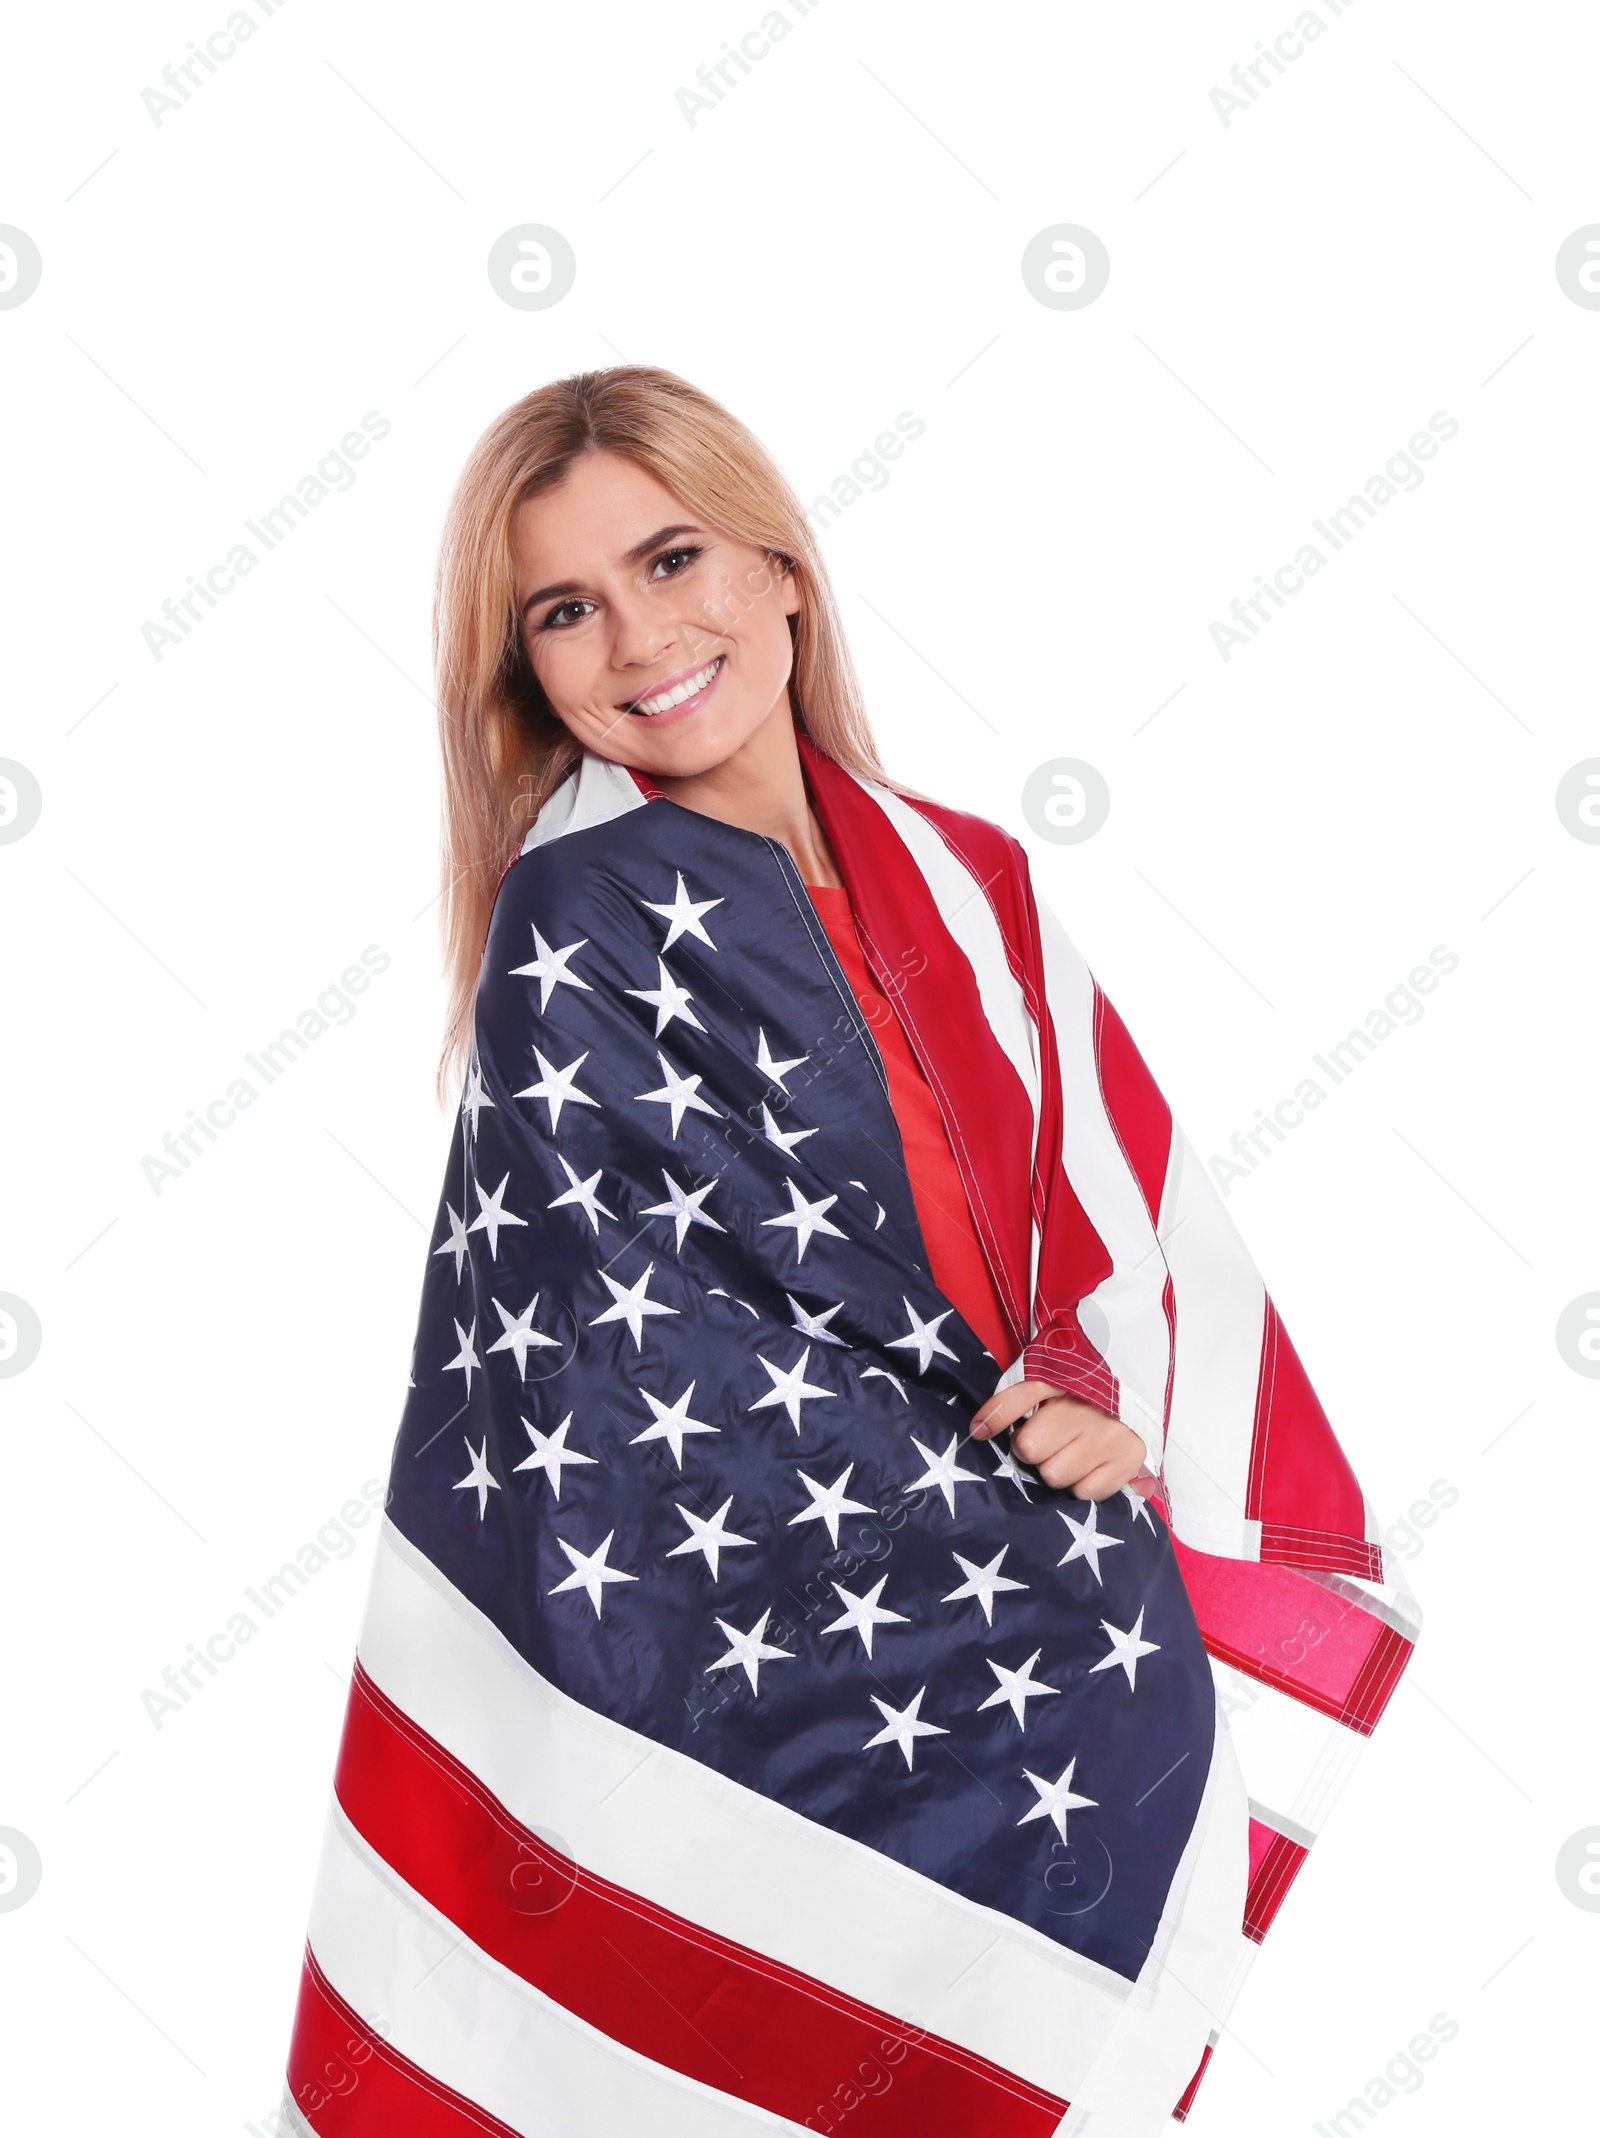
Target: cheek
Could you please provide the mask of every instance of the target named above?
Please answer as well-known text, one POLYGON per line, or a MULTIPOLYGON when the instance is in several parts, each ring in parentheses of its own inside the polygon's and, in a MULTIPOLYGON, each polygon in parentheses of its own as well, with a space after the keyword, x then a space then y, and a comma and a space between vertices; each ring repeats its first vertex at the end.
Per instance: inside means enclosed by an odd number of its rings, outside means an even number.
POLYGON ((563 644, 559 633, 538 634, 528 649, 529 665, 552 707, 562 717, 582 717, 593 708, 595 682, 593 661, 576 644, 563 644))
POLYGON ((749 662, 762 672, 782 673, 792 659, 792 644, 787 617, 774 593, 770 593, 744 613, 737 633, 749 662))

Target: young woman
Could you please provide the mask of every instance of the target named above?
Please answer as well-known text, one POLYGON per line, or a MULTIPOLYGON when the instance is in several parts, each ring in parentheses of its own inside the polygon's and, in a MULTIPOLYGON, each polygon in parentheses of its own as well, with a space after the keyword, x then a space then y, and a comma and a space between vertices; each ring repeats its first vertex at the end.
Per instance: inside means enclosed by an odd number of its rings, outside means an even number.
POLYGON ((445 917, 453 989, 443 1077, 464 1082, 318 1883, 290 2065, 288 2119, 318 2132, 950 2133, 1155 2132, 1188 2102, 1249 1958, 1313 1838, 1333 1772, 1317 1723, 1344 1749, 1372 1727, 1410 1651, 1375 1527, 1259 1277, 1116 1014, 1032 889, 1024 850, 1006 831, 894 783, 878 763, 811 528, 778 469, 731 414, 668 372, 625 366, 547 385, 490 426, 457 488, 442 553, 436 631, 446 788, 445 917), (1248 1799, 1218 1683, 1268 1757, 1272 1796, 1248 1799))

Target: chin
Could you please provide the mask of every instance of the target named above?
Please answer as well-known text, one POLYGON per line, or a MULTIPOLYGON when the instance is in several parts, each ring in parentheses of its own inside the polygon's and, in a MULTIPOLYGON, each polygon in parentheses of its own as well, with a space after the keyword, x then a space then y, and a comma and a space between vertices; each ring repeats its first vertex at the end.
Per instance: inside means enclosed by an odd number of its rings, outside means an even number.
POLYGON ((669 778, 689 778, 704 774, 730 758, 761 725, 761 720, 735 721, 720 718, 714 726, 700 727, 694 718, 655 734, 630 718, 623 723, 624 734, 617 738, 628 751, 625 762, 669 778))

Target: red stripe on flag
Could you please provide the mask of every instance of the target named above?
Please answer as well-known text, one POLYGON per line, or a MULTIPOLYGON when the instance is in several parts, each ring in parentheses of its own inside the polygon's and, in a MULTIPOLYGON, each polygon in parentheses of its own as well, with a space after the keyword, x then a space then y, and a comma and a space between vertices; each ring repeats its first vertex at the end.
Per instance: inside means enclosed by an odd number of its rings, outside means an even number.
POLYGON ((1365 1726, 1369 1731, 1381 1716, 1411 1658, 1415 1643, 1386 1624, 1374 1642, 1360 1676, 1350 1695, 1351 1705, 1367 1719, 1365 1726))
POLYGON ((1159 1220, 1172 1140, 1171 1113, 1152 1075, 1116 1010, 1096 983, 1094 988, 1095 1056, 1103 1103, 1126 1159, 1139 1184, 1153 1224, 1159 1220))
POLYGON ((383 2041, 334 1990, 307 1947, 288 2060, 288 2089, 295 2105, 320 2138, 519 2138, 511 2127, 435 2079, 383 2041))
POLYGON ((392 1703, 357 1664, 335 1778, 337 1798, 356 1829, 395 1872, 494 1959, 597 2030, 656 2063, 796 2122, 837 2116, 848 2094, 853 2138, 921 2138, 927 2131, 984 2133, 986 2138, 1046 2138, 1067 2104, 988 2061, 679 1917, 579 1866, 513 1817, 474 1775, 392 1703))
POLYGON ((1174 1549, 1207 1650, 1242 1672, 1270 1684, 1363 1734, 1371 1733, 1411 1655, 1412 1643, 1361 1605, 1288 1568, 1226 1559, 1194 1550, 1173 1537, 1174 1549))
POLYGON ((1181 2122, 1186 2120, 1201 2082, 1212 2056, 1215 2042, 1208 2042, 1195 2073, 1173 2113, 1173 2118, 1181 2122))
POLYGON ((1249 1826, 1250 1875, 1243 1926, 1245 1936, 1260 1943, 1309 1851, 1305 1847, 1252 1817, 1249 1826))
POLYGON ((1267 1298, 1245 1514, 1262 1524, 1262 1560, 1381 1578, 1381 1559, 1366 1538, 1363 1495, 1272 1301, 1267 1298))
POLYGON ((1382 1549, 1351 1535, 1263 1522, 1260 1533, 1260 1561, 1310 1572, 1344 1573, 1380 1583, 1383 1578, 1382 1549))

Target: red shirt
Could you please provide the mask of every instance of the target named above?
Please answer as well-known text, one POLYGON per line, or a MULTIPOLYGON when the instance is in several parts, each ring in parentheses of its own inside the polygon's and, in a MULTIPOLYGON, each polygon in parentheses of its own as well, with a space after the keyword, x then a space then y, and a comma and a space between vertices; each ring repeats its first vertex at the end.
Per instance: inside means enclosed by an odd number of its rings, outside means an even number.
POLYGON ((888 1079, 892 1109, 900 1132, 913 1198, 929 1257, 933 1281, 1004 1368, 1011 1364, 1013 1347, 937 1101, 912 1050, 890 999, 880 990, 865 960, 846 889, 806 886, 877 1045, 888 1079))

